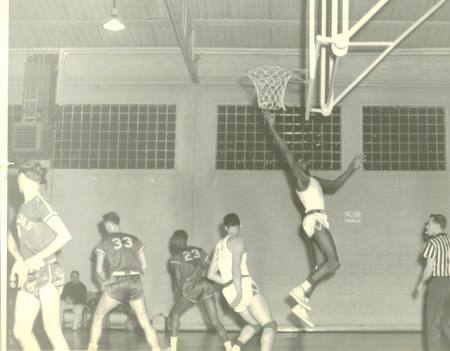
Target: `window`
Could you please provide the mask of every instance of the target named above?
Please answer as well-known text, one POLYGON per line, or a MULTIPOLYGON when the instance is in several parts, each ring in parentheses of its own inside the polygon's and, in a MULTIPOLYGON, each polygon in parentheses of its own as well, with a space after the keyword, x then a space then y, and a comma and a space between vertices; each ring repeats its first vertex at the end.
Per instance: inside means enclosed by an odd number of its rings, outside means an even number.
MULTIPOLYGON (((280 156, 276 152, 276 148, 259 109, 250 105, 219 105, 217 113, 217 141, 216 170, 259 170, 278 169, 282 167, 280 156)), ((276 115, 277 129, 289 147, 294 153, 296 157, 312 161, 312 169, 319 170, 337 170, 341 168, 341 120, 339 107, 335 108, 331 117, 313 116, 307 123, 304 119, 304 108, 290 106, 284 113, 276 115)))
POLYGON ((8 117, 9 123, 17 122, 21 122, 22 120, 22 106, 20 105, 8 105, 8 117))
POLYGON ((364 106, 363 111, 363 149, 367 154, 367 160, 364 164, 364 170, 412 170, 433 171, 446 169, 446 133, 444 108, 439 106, 432 107, 412 106, 364 106))
POLYGON ((16 154, 13 149, 13 123, 16 122, 21 122, 22 118, 22 106, 20 105, 8 105, 8 157, 10 162, 15 162, 18 158, 16 154))
POLYGON ((56 131, 53 154, 53 164, 54 168, 109 169, 173 169, 175 165, 176 106, 163 104, 141 105, 135 104, 131 105, 64 105, 56 131))

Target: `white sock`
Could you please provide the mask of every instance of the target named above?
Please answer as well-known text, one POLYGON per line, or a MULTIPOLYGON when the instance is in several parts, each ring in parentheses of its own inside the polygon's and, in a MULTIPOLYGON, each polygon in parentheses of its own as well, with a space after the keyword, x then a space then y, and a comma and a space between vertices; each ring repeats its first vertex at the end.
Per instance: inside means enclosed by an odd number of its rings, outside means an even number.
POLYGON ((225 350, 228 351, 232 351, 232 346, 231 341, 226 341, 224 344, 225 350))
POLYGON ((232 349, 230 350, 233 351, 241 351, 241 350, 240 346, 236 345, 233 345, 232 349))
POLYGON ((178 337, 174 336, 176 337, 171 336, 173 337, 170 337, 170 351, 176 351, 177 349, 177 347, 178 337))
POLYGON ((299 286, 306 292, 308 292, 312 286, 310 282, 307 280, 306 280, 299 286))
POLYGON ((96 351, 98 347, 97 345, 90 343, 89 343, 88 347, 88 351, 96 351))
POLYGON ((155 347, 157 348, 152 348, 152 351, 161 351, 160 347, 155 347))

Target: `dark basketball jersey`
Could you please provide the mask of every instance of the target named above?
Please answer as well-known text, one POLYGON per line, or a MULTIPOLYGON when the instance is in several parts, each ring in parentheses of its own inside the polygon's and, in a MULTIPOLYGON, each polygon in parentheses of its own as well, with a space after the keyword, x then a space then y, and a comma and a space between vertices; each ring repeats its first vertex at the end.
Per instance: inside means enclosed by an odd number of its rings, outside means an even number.
POLYGON ((144 246, 138 238, 132 235, 119 232, 120 233, 114 233, 108 234, 100 241, 95 250, 104 254, 111 268, 111 272, 118 271, 137 271, 141 272, 141 267, 139 261, 138 255, 144 250, 144 246))
POLYGON ((181 279, 183 283, 188 279, 194 279, 204 277, 206 277, 208 268, 207 269, 207 264, 204 263, 208 261, 208 256, 204 250, 200 248, 192 246, 188 246, 183 250, 178 253, 173 255, 170 260, 170 265, 179 265, 181 275, 181 279))
MULTIPOLYGON (((57 234, 46 224, 53 216, 58 216, 47 201, 42 196, 38 195, 37 196, 21 205, 18 211, 16 222, 21 255, 25 259, 33 256, 48 246, 55 238, 57 234)), ((55 256, 51 255, 45 260, 48 262, 54 260, 55 256)))

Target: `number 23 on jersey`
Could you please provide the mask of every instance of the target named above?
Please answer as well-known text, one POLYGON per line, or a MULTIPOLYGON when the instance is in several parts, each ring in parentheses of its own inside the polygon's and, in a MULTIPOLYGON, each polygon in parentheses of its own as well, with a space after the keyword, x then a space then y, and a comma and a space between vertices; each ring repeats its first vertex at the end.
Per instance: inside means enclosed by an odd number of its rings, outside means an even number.
POLYGON ((201 258, 201 256, 199 250, 195 249, 194 249, 190 251, 184 251, 183 253, 183 257, 185 261, 185 262, 189 262, 195 260, 193 259, 197 259, 201 258))

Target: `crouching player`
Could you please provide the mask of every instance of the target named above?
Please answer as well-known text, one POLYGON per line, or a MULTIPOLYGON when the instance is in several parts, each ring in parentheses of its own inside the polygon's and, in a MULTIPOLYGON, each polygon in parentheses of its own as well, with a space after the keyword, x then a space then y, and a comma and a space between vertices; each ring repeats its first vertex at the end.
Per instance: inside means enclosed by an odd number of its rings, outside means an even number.
POLYGON ((214 287, 212 282, 208 281, 206 277, 209 264, 206 252, 201 248, 187 245, 188 235, 186 231, 182 230, 177 230, 173 234, 170 240, 170 250, 172 255, 169 262, 175 283, 176 302, 172 309, 171 316, 171 328, 170 351, 177 351, 178 332, 180 323, 180 317, 192 306, 198 303, 202 303, 207 313, 212 326, 217 332, 223 341, 226 351, 231 351, 232 347, 231 342, 227 334, 225 329, 218 319, 214 287))
POLYGON ((240 351, 242 346, 255 335, 254 334, 262 327, 261 346, 260 351, 270 351, 272 347, 277 330, 277 324, 272 317, 269 305, 250 275, 247 265, 247 254, 244 240, 240 234, 240 220, 237 214, 231 213, 224 217, 223 224, 226 231, 226 237, 220 241, 216 246, 214 254, 208 273, 208 278, 222 285, 222 292, 227 302, 248 324, 242 329, 236 342, 233 346, 232 351, 240 351))

